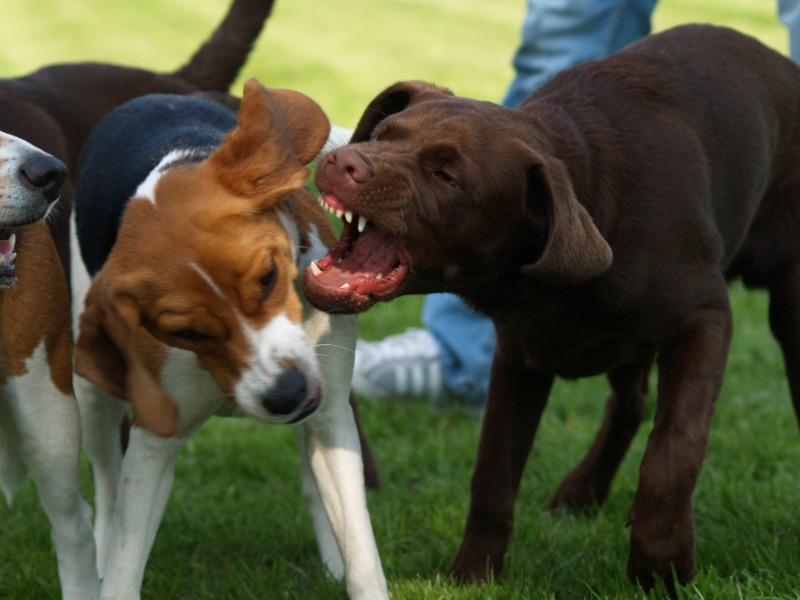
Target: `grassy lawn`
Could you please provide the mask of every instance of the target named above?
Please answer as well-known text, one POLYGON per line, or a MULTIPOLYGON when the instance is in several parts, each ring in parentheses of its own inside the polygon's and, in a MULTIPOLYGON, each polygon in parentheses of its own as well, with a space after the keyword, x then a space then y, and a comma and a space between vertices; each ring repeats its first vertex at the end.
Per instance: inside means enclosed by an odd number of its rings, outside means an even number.
MULTIPOLYGON (((458 588, 441 577, 458 546, 467 508, 469 482, 480 422, 457 411, 435 410, 420 402, 389 406, 362 402, 362 416, 382 471, 383 489, 368 494, 373 521, 393 599, 642 598, 624 577, 628 533, 625 523, 649 426, 643 426, 603 508, 594 517, 553 514, 543 509, 550 492, 586 449, 600 421, 606 389, 603 379, 557 384, 530 460, 517 506, 517 523, 503 580, 480 588, 458 588)), ((345 598, 344 586, 322 575, 310 521, 300 497, 297 457, 290 430, 246 421, 215 420, 200 431, 180 458, 175 488, 145 576, 143 598, 161 599, 345 598)), ((698 575, 680 595, 687 598, 800 598, 800 443, 779 353, 766 325, 766 296, 732 288, 736 325, 726 381, 718 405, 709 455, 695 495, 698 575)), ((394 0, 312 2, 308 0, 278 0, 275 12, 239 81, 255 75, 268 86, 297 88, 315 98, 337 124, 352 126, 371 97, 394 81, 411 78, 432 80, 467 96, 498 101, 511 77, 510 58, 517 44, 524 1, 394 0)), ((17 76, 49 63, 79 60, 104 60, 167 71, 183 63, 224 13, 226 0, 28 0, 4 3, 0 29, 0 76, 17 76)), ((60 597, 48 527, 30 481, 22 487, 11 510, 0 505, 0 600, 60 597)), ((691 20, 727 24, 753 34, 781 52, 787 48, 786 34, 775 18, 775 3, 752 0, 664 0, 656 13, 656 30, 691 20)), ((390 305, 380 305, 362 317, 362 335, 375 339, 418 322, 420 298, 405 298, 390 305)), ((91 498, 91 483, 85 467, 82 484, 86 496, 91 498)))

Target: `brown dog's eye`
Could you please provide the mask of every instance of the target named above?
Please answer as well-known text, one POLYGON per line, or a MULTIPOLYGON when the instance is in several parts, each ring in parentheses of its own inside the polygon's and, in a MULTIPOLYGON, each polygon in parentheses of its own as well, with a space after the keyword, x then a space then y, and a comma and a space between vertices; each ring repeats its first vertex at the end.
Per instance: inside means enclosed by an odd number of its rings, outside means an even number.
POLYGON ((273 289, 277 278, 277 267, 274 267, 261 278, 260 283, 262 287, 262 302, 266 301, 273 289))
POLYGON ((440 170, 435 170, 437 171, 433 171, 433 175, 450 186, 456 188, 460 187, 457 181, 448 173, 444 171, 440 170))

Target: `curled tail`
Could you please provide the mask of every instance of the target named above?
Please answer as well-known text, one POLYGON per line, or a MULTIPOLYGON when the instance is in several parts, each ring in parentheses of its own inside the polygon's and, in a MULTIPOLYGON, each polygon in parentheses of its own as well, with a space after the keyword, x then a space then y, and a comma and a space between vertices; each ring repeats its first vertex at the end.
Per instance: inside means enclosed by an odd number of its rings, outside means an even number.
POLYGON ((237 76, 274 5, 274 0, 233 0, 228 13, 210 38, 200 47, 187 64, 173 74, 205 90, 227 91, 237 76))

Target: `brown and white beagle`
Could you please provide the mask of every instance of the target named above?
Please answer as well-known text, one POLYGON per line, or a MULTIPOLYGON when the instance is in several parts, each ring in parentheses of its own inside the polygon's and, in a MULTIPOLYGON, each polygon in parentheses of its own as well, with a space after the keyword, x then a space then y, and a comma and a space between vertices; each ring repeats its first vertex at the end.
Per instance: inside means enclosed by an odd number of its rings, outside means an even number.
POLYGON ((51 215, 66 174, 66 166, 59 160, 17 137, 0 132, 0 485, 9 505, 19 485, 29 472, 35 483, 40 501, 51 524, 63 599, 84 600, 98 597, 99 585, 89 507, 81 496, 78 487, 80 459, 80 429, 78 408, 72 390, 72 361, 69 301, 67 282, 45 219, 51 215))
POLYGON ((91 276, 76 345, 76 389, 83 417, 85 446, 92 460, 97 490, 96 533, 105 598, 138 598, 145 565, 169 496, 178 451, 207 419, 221 411, 250 416, 269 423, 295 425, 302 453, 304 496, 308 499, 324 563, 334 576, 346 578, 350 598, 389 598, 367 511, 360 446, 349 397, 356 323, 352 317, 329 315, 309 306, 296 287, 297 276, 334 241, 330 225, 305 186, 307 167, 327 141, 330 125, 322 110, 309 98, 289 90, 267 90, 254 79, 247 82, 238 115, 226 106, 196 97, 151 94, 125 104, 100 123, 87 142, 79 164, 75 217, 82 264, 73 263, 73 273, 91 276), (136 418, 124 458, 120 456, 117 424, 126 407, 107 394, 129 401, 136 418))

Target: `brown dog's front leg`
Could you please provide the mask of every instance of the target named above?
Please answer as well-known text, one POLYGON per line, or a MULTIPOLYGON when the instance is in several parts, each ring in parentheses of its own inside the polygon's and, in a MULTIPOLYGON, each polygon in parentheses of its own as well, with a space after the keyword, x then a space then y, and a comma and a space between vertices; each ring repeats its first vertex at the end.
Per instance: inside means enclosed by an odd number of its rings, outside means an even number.
POLYGON ((648 375, 654 359, 653 354, 646 354, 641 360, 609 372, 608 378, 613 392, 607 401, 604 421, 589 452, 561 483, 549 501, 548 506, 552 508, 566 507, 581 511, 601 504, 606 500, 613 479, 643 418, 648 387, 648 375))
POLYGON ((554 378, 545 374, 526 372, 517 360, 511 365, 499 342, 493 364, 489 396, 483 422, 477 458, 471 486, 471 505, 460 549, 449 571, 452 576, 466 582, 483 582, 490 571, 496 576, 500 575, 513 527, 513 509, 521 478, 554 378))
POLYGON ((696 318, 668 349, 662 350, 658 360, 659 372, 658 401, 654 424, 640 468, 639 486, 630 512, 631 538, 627 572, 630 579, 648 589, 654 586, 656 577, 663 579, 668 589, 674 594, 673 570, 678 583, 685 584, 692 578, 695 568, 694 545, 694 526, 691 498, 706 453, 715 400, 721 387, 732 328, 730 311, 727 304, 722 308, 707 310, 696 318))

